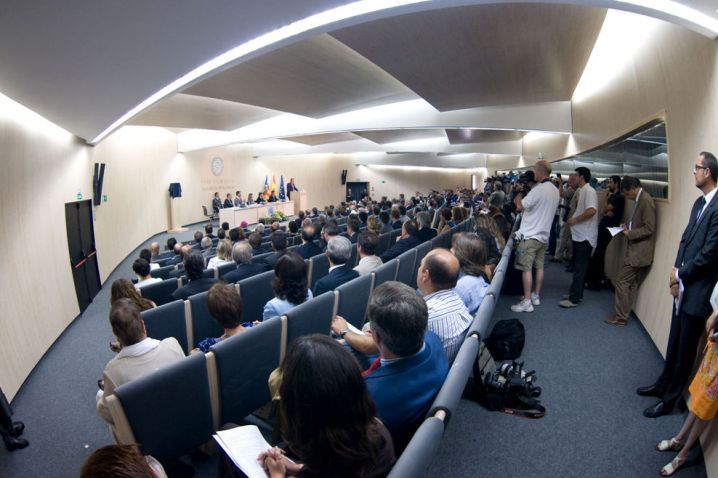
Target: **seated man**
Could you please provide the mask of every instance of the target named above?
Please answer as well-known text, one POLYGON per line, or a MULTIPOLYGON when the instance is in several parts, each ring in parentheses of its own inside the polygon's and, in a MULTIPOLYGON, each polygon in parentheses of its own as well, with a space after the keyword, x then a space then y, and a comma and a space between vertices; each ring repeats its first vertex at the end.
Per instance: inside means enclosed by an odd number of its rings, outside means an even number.
POLYGON ((455 357, 463 341, 464 336, 473 319, 461 298, 454 290, 458 279, 460 268, 458 259, 446 249, 439 248, 431 251, 423 258, 417 272, 417 284, 419 289, 424 296, 428 310, 428 329, 436 334, 441 338, 447 359, 451 363, 455 357))
POLYGON ((108 424, 113 425, 112 417, 107 405, 107 398, 113 394, 115 389, 123 384, 183 359, 185 355, 177 340, 171 337, 159 341, 147 337, 145 326, 138 309, 131 300, 123 298, 116 301, 110 311, 109 317, 113 332, 117 338, 121 347, 117 356, 108 362, 104 370, 101 388, 97 395, 97 412, 108 424))
POLYGON ((420 425, 442 385, 448 372, 448 364, 439 338, 432 332, 427 332, 428 311, 425 303, 408 285, 391 281, 378 286, 373 292, 368 305, 368 315, 373 337, 381 355, 365 373, 365 379, 368 390, 375 402, 377 415, 390 431, 397 451, 403 450, 416 429, 420 425))
POLYGON ((315 231, 314 226, 308 225, 310 226, 304 226, 301 233, 302 241, 302 245, 296 249, 295 253, 297 253, 305 259, 308 259, 314 256, 323 253, 320 247, 314 243, 315 231))
POLYGON ((325 292, 333 290, 337 287, 359 276, 359 273, 350 268, 345 264, 350 260, 352 246, 347 238, 340 236, 335 236, 330 239, 328 243, 326 252, 330 265, 328 274, 317 281, 314 286, 313 295, 316 297, 325 292))
POLYGON ((415 221, 407 221, 402 226, 402 234, 397 240, 397 242, 381 255, 381 259, 384 263, 419 245, 419 240, 416 236, 417 230, 415 221))
POLYGON ((206 263, 209 259, 212 254, 212 239, 209 237, 204 237, 200 243, 200 252, 206 263))
POLYGON ((190 252, 184 261, 184 270, 189 280, 188 284, 176 290, 172 293, 173 300, 186 300, 191 296, 208 290, 217 280, 213 278, 203 278, 203 273, 205 265, 204 259, 201 254, 194 252, 190 252))
POLYGON ((374 254, 378 244, 378 236, 374 233, 368 230, 364 230, 358 233, 357 248, 357 252, 360 259, 358 265, 353 269, 361 275, 369 274, 375 269, 383 264, 382 260, 374 254))
POLYGON ((401 222, 401 213, 400 213, 398 208, 392 208, 390 215, 391 224, 392 226, 392 230, 401 229, 403 222, 402 220, 401 222))
POLYGON ((381 211, 379 214, 379 217, 381 224, 380 234, 389 233, 393 231, 392 223, 391 225, 390 221, 390 217, 389 213, 385 211, 381 211))
POLYGON ((287 252, 287 245, 286 232, 279 230, 275 230, 271 233, 270 238, 271 248, 273 253, 265 259, 266 269, 268 270, 273 269, 278 259, 287 252))
POLYGON ((437 231, 431 228, 431 217, 429 213, 425 211, 417 213, 417 220, 419 227, 417 234, 418 240, 422 243, 432 239, 437 236, 437 231))
POLYGON ((152 254, 150 250, 150 249, 145 248, 141 250, 138 257, 147 261, 150 267, 150 270, 154 270, 160 268, 159 264, 152 262, 152 254))
POLYGON ((205 228, 205 237, 210 237, 208 238, 213 239, 217 236, 213 235, 213 226, 210 224, 206 224, 204 230, 205 228))
POLYGON ((262 254, 266 252, 262 247, 262 234, 255 231, 250 234, 248 238, 248 241, 252 249, 252 255, 258 255, 262 254))
POLYGON ((358 238, 359 226, 359 220, 352 217, 348 220, 347 225, 347 230, 346 232, 349 239, 352 244, 356 243, 358 238))
POLYGON ((159 278, 155 278, 151 277, 150 272, 150 265, 144 258, 140 258, 135 260, 132 266, 133 270, 138 277, 138 281, 135 285, 135 288, 139 290, 141 288, 147 285, 163 281, 159 278))
POLYGON ((327 245, 331 238, 339 235, 339 229, 336 224, 332 221, 325 224, 322 229, 322 234, 323 250, 326 251, 327 245))
POLYGON ((150 245, 149 250, 151 255, 150 257, 150 261, 151 265, 153 263, 160 258, 160 246, 158 242, 152 242, 150 245))
POLYGON ((267 271, 265 263, 252 263, 252 249, 248 242, 244 241, 234 245, 232 251, 232 258, 237 265, 236 269, 226 273, 221 277, 223 281, 230 283, 235 283, 243 279, 267 271))
POLYGON ((193 249, 198 250, 201 248, 201 242, 204 237, 203 233, 200 231, 196 231, 193 236, 193 241, 189 243, 191 245, 193 249))
MULTIPOLYGON (((172 247, 172 251, 174 252, 174 256, 165 265, 175 265, 181 263, 183 259, 182 252, 181 254, 182 248, 182 244, 175 240, 172 247)), ((168 243, 169 245, 169 240, 168 243)))

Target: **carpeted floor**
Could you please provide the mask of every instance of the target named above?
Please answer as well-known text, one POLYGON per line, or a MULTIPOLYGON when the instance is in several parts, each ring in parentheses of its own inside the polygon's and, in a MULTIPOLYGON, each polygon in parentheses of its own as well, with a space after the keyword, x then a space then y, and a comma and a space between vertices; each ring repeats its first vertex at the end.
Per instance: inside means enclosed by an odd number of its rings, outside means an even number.
MULTIPOLYGON (((557 303, 568 288, 570 276, 553 263, 547 270, 547 281, 542 304, 532 314, 514 314, 509 309, 515 297, 502 297, 496 309, 498 318, 520 317, 527 327, 527 344, 523 355, 527 367, 538 371, 538 383, 543 389, 542 399, 549 412, 544 419, 533 421, 487 411, 470 400, 463 400, 448 429, 428 476, 548 477, 559 476, 601 477, 655 476, 659 468, 670 460, 671 455, 654 451, 655 442, 674 435, 682 423, 683 415, 677 414, 657 419, 645 419, 641 412, 653 399, 635 396, 634 388, 648 384, 660 373, 662 358, 644 330, 635 320, 623 329, 607 326, 601 320, 611 309, 612 293, 587 291, 581 307, 570 310, 559 309, 557 303)), ((68 327, 31 374, 13 402, 16 418, 26 422, 25 437, 32 443, 28 449, 10 453, 0 446, 0 477, 76 477, 84 458, 95 449, 112 442, 108 429, 95 413, 96 382, 112 355, 108 347, 112 334, 107 319, 110 283, 119 277, 132 277, 130 265, 140 248, 149 244, 150 239, 129 256, 113 273, 92 305, 68 327)), ((215 476, 216 459, 195 462, 198 477, 215 476)), ((703 462, 682 471, 680 477, 706 477, 703 462)), ((189 240, 197 227, 175 236, 180 240, 189 240)), ((152 239, 163 243, 168 234, 161 234, 152 239)))

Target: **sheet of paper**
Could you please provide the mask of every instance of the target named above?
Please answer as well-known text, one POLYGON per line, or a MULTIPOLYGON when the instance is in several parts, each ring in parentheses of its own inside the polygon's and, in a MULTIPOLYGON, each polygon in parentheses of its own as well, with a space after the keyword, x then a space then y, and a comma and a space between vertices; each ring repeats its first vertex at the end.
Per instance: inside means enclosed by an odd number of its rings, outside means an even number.
POLYGON ((612 236, 612 237, 623 232, 623 228, 621 227, 607 227, 612 236))
POLYGON ((257 458, 259 454, 271 448, 271 447, 266 441, 257 427, 253 425, 248 425, 226 430, 218 431, 214 436, 214 438, 236 465, 241 470, 250 478, 266 478, 267 474, 257 458))

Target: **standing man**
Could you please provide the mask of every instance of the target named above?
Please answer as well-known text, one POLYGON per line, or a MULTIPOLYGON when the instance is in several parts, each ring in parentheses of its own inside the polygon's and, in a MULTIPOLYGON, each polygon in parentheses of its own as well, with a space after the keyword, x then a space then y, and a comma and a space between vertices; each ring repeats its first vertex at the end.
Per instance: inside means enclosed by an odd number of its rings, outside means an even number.
POLYGON ((718 276, 718 207, 715 199, 718 164, 714 155, 708 152, 701 152, 694 163, 693 172, 696 187, 704 194, 696 200, 691 211, 689 221, 681 239, 675 263, 670 275, 670 291, 675 299, 664 369, 657 381, 652 386, 637 388, 638 395, 659 397, 661 401, 643 411, 645 416, 651 418, 669 414, 678 401, 690 377, 695 358, 698 342, 702 334, 706 319, 713 311, 709 300, 718 276))
MULTIPOLYGON (((621 192, 621 180, 619 176, 611 176, 607 182, 608 195, 607 196, 607 202, 598 226, 598 239, 596 247, 590 263, 587 280, 589 289, 596 290, 600 290, 606 281, 604 269, 605 255, 607 247, 613 236, 609 232, 608 228, 620 226, 624 208, 624 196, 621 192)), ((637 190, 641 190, 640 185, 637 190)))
POLYGON ((215 192, 212 201, 212 206, 214 213, 218 213, 219 211, 222 207, 222 202, 219 196, 219 192, 215 192))
POLYGON ((533 305, 540 306, 540 293, 544 275, 544 257, 554 214, 559 202, 559 193, 549 178, 551 167, 547 161, 541 160, 534 165, 534 176, 537 183, 527 194, 519 193, 514 199, 514 203, 518 212, 523 212, 519 233, 522 238, 516 249, 515 268, 522 272, 523 297, 519 303, 511 306, 511 310, 515 312, 533 312, 533 305), (532 268, 536 268, 536 280, 534 292, 532 292, 532 268))
POLYGON ((294 178, 291 178, 289 183, 287 186, 287 197, 290 201, 291 199, 292 192, 297 191, 298 189, 294 182, 294 178))
POLYGON ((621 226, 627 241, 626 249, 621 266, 615 280, 615 313, 610 315, 605 321, 609 324, 615 326, 625 326, 636 296, 638 288, 645 277, 652 262, 655 245, 655 230, 656 222, 655 203, 648 192, 644 191, 638 178, 625 176, 622 182, 622 188, 625 197, 635 202, 628 218, 626 224, 621 226))
POLYGON ((597 205, 597 195, 595 190, 589 183, 591 176, 590 170, 584 167, 580 167, 575 170, 579 189, 575 192, 578 196, 576 209, 573 215, 568 219, 567 223, 571 228, 573 255, 573 278, 568 297, 559 302, 559 306, 566 308, 576 307, 582 299, 587 271, 593 249, 597 243, 598 228, 597 205))

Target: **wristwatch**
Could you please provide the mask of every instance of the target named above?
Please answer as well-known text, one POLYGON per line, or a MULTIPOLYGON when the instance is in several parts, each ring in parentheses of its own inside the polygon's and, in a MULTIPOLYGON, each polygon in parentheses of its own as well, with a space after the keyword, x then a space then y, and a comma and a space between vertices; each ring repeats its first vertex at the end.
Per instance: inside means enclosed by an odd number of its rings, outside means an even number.
POLYGON ((345 335, 350 331, 347 329, 346 329, 339 333, 339 338, 344 339, 345 335))

